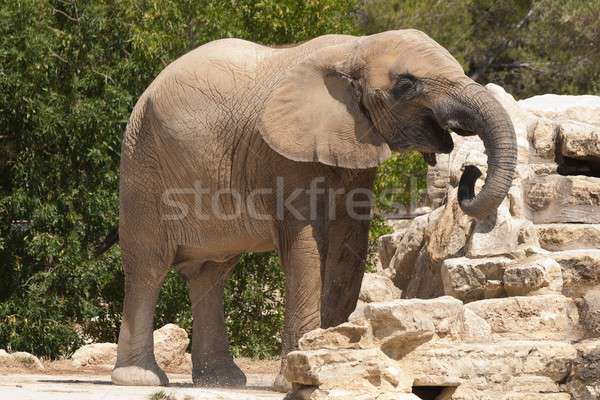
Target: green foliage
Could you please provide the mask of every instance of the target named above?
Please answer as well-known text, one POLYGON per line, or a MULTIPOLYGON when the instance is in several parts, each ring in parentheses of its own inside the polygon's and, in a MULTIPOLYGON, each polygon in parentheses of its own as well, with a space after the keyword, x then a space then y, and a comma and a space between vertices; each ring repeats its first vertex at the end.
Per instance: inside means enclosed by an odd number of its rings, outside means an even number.
POLYGON ((367 271, 374 272, 375 268, 375 256, 377 252, 378 240, 381 236, 392 232, 392 228, 385 222, 385 218, 393 215, 399 211, 411 212, 423 202, 426 191, 426 165, 420 153, 416 152, 395 154, 381 165, 378 170, 374 186, 375 206, 369 234, 369 256, 367 262, 367 271))
POLYGON ((422 202, 426 189, 426 165, 420 153, 416 152, 395 154, 379 167, 374 187, 374 191, 377 195, 376 200, 376 210, 378 214, 392 213, 403 207, 416 207, 422 202))
POLYGON ((265 253, 263 254, 248 254, 243 256, 233 278, 226 287, 225 306, 227 318, 226 322, 234 354, 238 356, 267 358, 279 354, 281 343, 280 333, 283 321, 284 276, 279 264, 279 259, 274 253, 265 253))

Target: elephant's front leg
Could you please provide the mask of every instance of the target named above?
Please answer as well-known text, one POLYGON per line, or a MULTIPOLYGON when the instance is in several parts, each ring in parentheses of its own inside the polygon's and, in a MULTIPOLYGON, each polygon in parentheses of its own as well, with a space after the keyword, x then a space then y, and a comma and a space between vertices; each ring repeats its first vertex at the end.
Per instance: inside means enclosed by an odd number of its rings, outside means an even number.
POLYGON ((192 343, 192 376, 194 385, 207 387, 222 386, 245 386, 247 377, 235 363, 231 354, 225 326, 224 307, 224 287, 240 257, 235 257, 225 262, 206 262, 200 265, 196 263, 187 263, 176 268, 187 282, 190 292, 190 298, 192 306, 193 320, 192 343))
POLYGON ((330 222, 327 231, 328 237, 326 255, 323 271, 323 281, 321 303, 321 327, 326 328, 338 325, 347 321, 348 317, 355 309, 359 297, 368 251, 369 229, 369 221, 361 218, 352 212, 352 216, 346 214, 330 222))
POLYGON ((168 263, 163 262, 164 258, 155 253, 151 247, 143 247, 130 240, 124 234, 121 243, 123 255, 123 266, 125 274, 125 292, 123 316, 118 342, 117 359, 115 367, 112 372, 111 378, 113 383, 119 385, 153 386, 168 385, 168 379, 165 373, 158 365, 155 359, 153 345, 153 330, 154 312, 162 283, 168 271, 168 263))
POLYGON ((278 234, 278 248, 284 269, 286 282, 286 293, 284 330, 282 340, 282 360, 281 369, 274 385, 277 390, 287 391, 292 388, 285 378, 285 370, 287 366, 286 356, 289 352, 298 349, 298 340, 307 332, 319 328, 320 324, 320 296, 321 292, 320 257, 317 244, 312 226, 307 224, 299 226, 291 226, 287 225, 280 228, 278 234))

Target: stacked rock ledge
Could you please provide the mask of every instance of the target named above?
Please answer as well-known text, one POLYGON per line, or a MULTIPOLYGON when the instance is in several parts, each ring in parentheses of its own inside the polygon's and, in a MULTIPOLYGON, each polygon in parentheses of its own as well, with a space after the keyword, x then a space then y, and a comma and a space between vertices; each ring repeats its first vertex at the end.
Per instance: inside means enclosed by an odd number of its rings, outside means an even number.
POLYGON ((345 399, 532 400, 600 400, 600 97, 543 95, 517 102, 498 85, 486 86, 510 114, 517 134, 518 166, 509 195, 493 218, 477 222, 461 212, 455 193, 464 164, 476 165, 486 173, 486 155, 479 139, 454 135, 455 149, 451 154, 439 156, 437 166, 428 168, 428 201, 433 210, 412 220, 393 222, 394 232, 381 238, 379 251, 380 271, 367 275, 362 287, 359 304, 347 323, 329 329, 310 332, 300 340, 299 350, 289 354, 287 376, 294 388, 287 398, 304 400, 345 399))

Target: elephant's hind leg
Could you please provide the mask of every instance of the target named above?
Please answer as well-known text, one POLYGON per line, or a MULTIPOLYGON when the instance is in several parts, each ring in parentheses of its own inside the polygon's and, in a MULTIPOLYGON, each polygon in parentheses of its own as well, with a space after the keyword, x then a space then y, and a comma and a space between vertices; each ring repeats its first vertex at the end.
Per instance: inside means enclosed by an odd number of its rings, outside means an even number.
POLYGON ((123 264, 125 275, 125 294, 123 315, 118 344, 117 361, 111 376, 113 383, 118 385, 163 386, 168 385, 168 379, 165 373, 158 365, 155 359, 153 345, 153 329, 154 313, 160 290, 170 263, 162 257, 151 247, 142 246, 134 241, 130 244, 127 236, 120 241, 123 253, 123 264))
POLYGON ((190 298, 192 306, 193 320, 192 345, 193 381, 195 385, 208 387, 221 386, 243 386, 247 383, 245 375, 235 363, 229 349, 229 343, 225 328, 224 305, 224 287, 240 257, 235 257, 225 262, 206 262, 200 265, 199 263, 187 262, 176 268, 182 275, 187 282, 190 292, 190 298))

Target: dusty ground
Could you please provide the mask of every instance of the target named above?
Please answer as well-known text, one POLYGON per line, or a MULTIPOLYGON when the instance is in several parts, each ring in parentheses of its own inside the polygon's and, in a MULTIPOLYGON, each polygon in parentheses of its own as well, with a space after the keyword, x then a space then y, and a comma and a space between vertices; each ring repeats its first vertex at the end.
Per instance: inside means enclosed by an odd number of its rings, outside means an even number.
POLYGON ((167 388, 155 387, 131 387, 115 386, 110 383, 110 369, 94 369, 74 370, 68 361, 45 362, 46 370, 33 373, 30 371, 0 370, 0 399, 5 400, 120 400, 208 400, 283 400, 284 394, 271 391, 270 388, 278 368, 278 362, 273 360, 259 361, 240 359, 237 362, 247 375, 248 383, 245 388, 233 389, 214 388, 214 389, 198 388, 192 387, 191 374, 169 373, 171 385, 167 388), (164 397, 157 396, 158 391, 164 391, 164 397))

